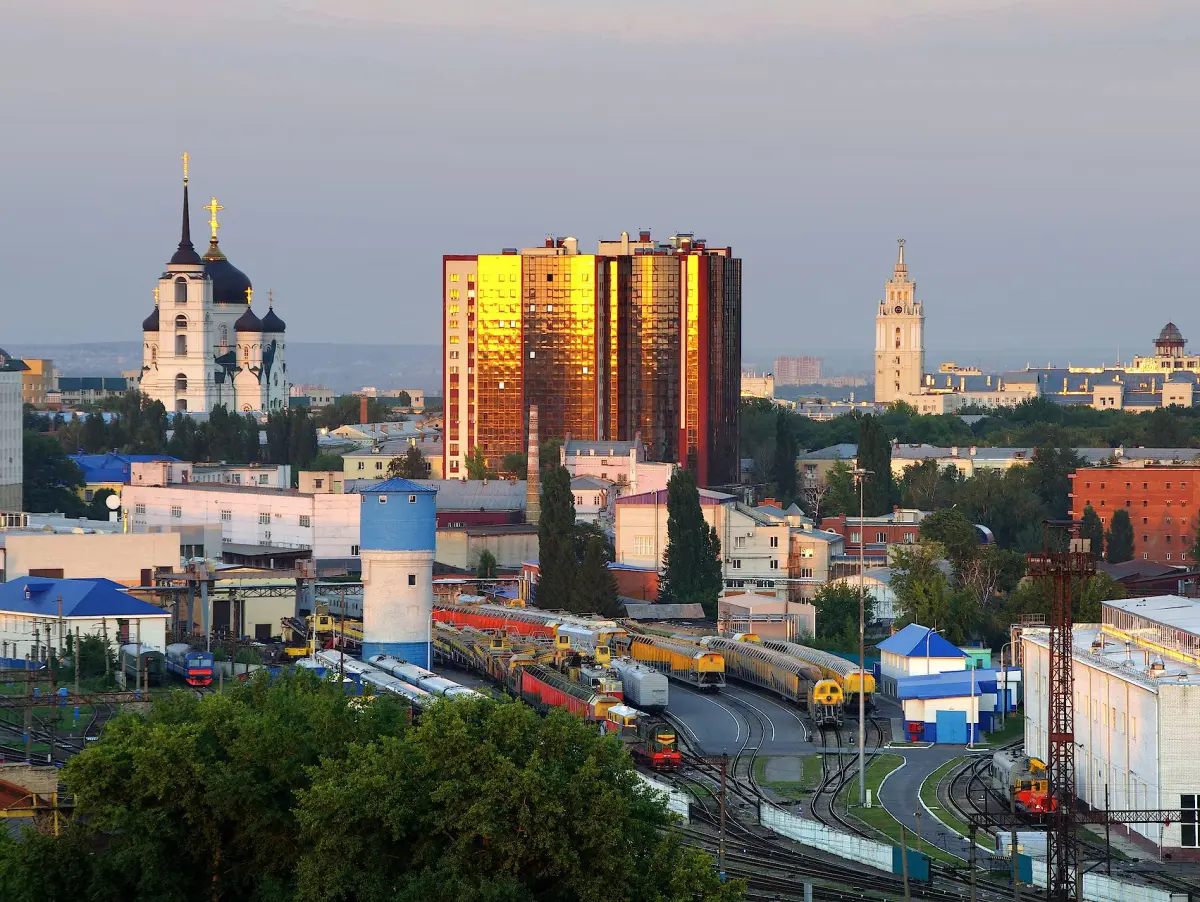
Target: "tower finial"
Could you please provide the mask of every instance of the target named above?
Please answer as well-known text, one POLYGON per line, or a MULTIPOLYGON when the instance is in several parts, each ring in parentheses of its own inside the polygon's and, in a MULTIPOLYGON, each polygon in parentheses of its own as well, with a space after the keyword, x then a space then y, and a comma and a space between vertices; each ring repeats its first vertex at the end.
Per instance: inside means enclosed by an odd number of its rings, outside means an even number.
POLYGON ((153 291, 155 305, 156 309, 159 305, 160 295, 160 288, 156 285, 153 291))
POLYGON ((898 266, 904 266, 904 253, 905 239, 901 238, 898 241, 899 252, 898 253, 898 266))
POLYGON ((185 150, 180 158, 183 164, 183 181, 186 186, 189 180, 189 166, 190 156, 186 150, 185 150))
POLYGON ((268 294, 269 308, 273 308, 273 289, 268 289, 268 294))
POLYGON ((246 299, 248 305, 252 305, 252 299, 253 287, 247 287, 245 291, 246 299))
POLYGON ((190 155, 185 151, 181 157, 184 168, 184 183, 181 238, 176 251, 170 260, 170 264, 178 264, 195 265, 203 262, 195 250, 190 237, 190 217, 188 184, 190 155))
POLYGON ((211 199, 210 204, 203 207, 211 213, 209 223, 211 231, 211 241, 215 243, 217 240, 217 233, 220 226, 217 217, 217 213, 225 209, 223 206, 218 203, 215 195, 211 199))

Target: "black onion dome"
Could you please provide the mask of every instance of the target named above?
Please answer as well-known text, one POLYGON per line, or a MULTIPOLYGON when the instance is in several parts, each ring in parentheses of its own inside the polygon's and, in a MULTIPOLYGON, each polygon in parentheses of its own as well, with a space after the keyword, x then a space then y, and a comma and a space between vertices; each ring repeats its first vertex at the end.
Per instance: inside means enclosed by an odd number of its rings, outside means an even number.
POLYGON ((156 304, 151 314, 143 320, 142 325, 143 332, 152 332, 157 333, 160 329, 159 306, 156 304))
POLYGON ((1182 334, 1176 325, 1172 322, 1168 322, 1163 328, 1160 333, 1157 340, 1159 342, 1180 342, 1184 341, 1182 334))
POLYGON ((246 291, 252 287, 250 279, 241 271, 230 263, 219 247, 215 238, 210 241, 210 246, 203 258, 205 270, 212 282, 212 295, 214 303, 231 304, 249 304, 246 291))
POLYGON ((253 311, 248 305, 246 310, 237 320, 234 327, 236 332, 244 332, 261 333, 263 330, 263 322, 253 311))
POLYGON ((268 313, 262 319, 262 331, 265 333, 281 333, 285 332, 286 326, 285 322, 275 313, 273 307, 269 307, 268 313))
POLYGON ((170 259, 170 264, 177 264, 196 265, 202 262, 200 257, 197 253, 190 238, 190 217, 187 185, 185 180, 184 190, 181 238, 176 251, 170 259))

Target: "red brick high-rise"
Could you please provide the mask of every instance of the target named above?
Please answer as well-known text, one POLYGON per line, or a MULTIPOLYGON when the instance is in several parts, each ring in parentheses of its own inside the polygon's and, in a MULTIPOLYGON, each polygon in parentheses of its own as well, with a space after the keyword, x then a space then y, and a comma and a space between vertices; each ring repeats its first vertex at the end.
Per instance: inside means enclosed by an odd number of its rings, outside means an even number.
POLYGON ((1082 518, 1085 507, 1090 504, 1100 518, 1106 531, 1110 529, 1115 512, 1123 509, 1129 514, 1134 536, 1134 558, 1172 565, 1194 566, 1192 551, 1197 529, 1197 510, 1200 504, 1200 466, 1155 466, 1151 467, 1095 467, 1078 469, 1072 476, 1072 515, 1077 520, 1082 518))

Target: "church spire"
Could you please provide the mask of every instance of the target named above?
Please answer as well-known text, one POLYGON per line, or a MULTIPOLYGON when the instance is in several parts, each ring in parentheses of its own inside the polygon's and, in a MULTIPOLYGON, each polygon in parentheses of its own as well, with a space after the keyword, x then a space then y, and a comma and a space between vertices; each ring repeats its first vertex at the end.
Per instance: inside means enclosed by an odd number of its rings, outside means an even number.
POLYGON ((904 258, 905 239, 898 239, 898 259, 894 271, 894 279, 898 281, 903 280, 907 278, 907 269, 904 258))
POLYGON ((177 249, 170 261, 171 264, 200 265, 202 261, 195 250, 190 237, 190 219, 188 193, 189 169, 190 155, 185 151, 181 158, 183 162, 184 182, 181 238, 177 249))

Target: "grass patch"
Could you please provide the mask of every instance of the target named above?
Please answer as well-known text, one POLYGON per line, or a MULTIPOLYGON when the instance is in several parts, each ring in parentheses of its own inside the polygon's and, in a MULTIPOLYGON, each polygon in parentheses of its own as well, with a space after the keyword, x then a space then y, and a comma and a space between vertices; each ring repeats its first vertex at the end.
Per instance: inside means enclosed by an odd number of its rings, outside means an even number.
MULTIPOLYGON (((936 815, 939 820, 949 828, 966 837, 970 837, 970 827, 949 810, 942 806, 937 793, 939 785, 945 780, 951 771, 968 760, 971 756, 964 756, 948 761, 927 777, 920 790, 920 797, 925 806, 936 815)), ((995 842, 987 831, 979 830, 975 837, 980 846, 994 850, 995 842)), ((939 825, 935 822, 929 825, 931 829, 937 829, 939 825)))
POLYGON ((1022 707, 1006 715, 1004 728, 987 734, 985 738, 987 746, 996 747, 1005 745, 1024 736, 1025 719, 1022 707))
POLYGON ((787 781, 769 781, 765 774, 770 757, 757 757, 754 763, 754 779, 761 787, 769 789, 781 797, 790 801, 797 801, 809 798, 821 781, 821 755, 816 755, 801 756, 801 782, 787 781))

